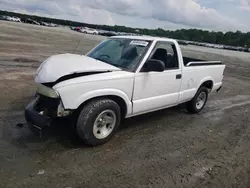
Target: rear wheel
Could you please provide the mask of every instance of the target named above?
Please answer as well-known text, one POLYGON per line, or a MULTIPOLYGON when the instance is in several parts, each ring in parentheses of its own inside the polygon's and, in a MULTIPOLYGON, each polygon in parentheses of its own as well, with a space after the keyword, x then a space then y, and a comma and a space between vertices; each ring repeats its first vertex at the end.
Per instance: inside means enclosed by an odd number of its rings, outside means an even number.
POLYGON ((193 99, 187 103, 187 110, 191 113, 199 113, 204 107, 207 101, 208 95, 208 89, 205 87, 200 87, 193 99))
POLYGON ((95 146, 106 143, 114 134, 116 130, 119 126, 121 117, 120 108, 118 104, 112 100, 108 99, 98 99, 91 101, 87 104, 83 108, 79 115, 76 126, 77 130, 77 133, 81 140, 83 140, 85 144, 93 146, 95 146))

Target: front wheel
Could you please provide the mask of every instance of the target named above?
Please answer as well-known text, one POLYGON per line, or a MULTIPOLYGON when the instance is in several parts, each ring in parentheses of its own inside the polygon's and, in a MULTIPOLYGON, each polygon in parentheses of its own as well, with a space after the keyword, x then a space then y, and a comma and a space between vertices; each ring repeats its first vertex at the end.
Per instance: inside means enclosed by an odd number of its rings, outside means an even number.
POLYGON ((76 127, 77 129, 77 133, 81 140, 83 140, 85 144, 93 146, 95 146, 106 143, 114 134, 117 128, 119 127, 120 123, 121 116, 120 112, 120 108, 118 104, 112 100, 108 99, 97 99, 92 101, 91 101, 83 107, 82 111, 81 111, 77 121, 76 127))
POLYGON ((191 113, 199 113, 204 107, 207 101, 208 97, 208 89, 205 87, 200 87, 197 92, 193 99, 187 103, 187 110, 191 113))

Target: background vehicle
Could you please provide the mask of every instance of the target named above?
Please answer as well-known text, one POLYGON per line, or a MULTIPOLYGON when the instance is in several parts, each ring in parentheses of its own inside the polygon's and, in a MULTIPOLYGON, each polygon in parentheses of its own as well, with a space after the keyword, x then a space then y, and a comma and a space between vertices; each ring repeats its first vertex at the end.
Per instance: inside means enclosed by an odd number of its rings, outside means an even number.
POLYGON ((29 18, 27 19, 21 20, 25 23, 27 23, 36 25, 40 25, 40 23, 36 21, 29 18))
POLYGON ((44 22, 39 23, 44 26, 45 26, 49 27, 50 25, 51 24, 44 22))
POLYGON ((4 17, 7 19, 5 20, 17 22, 21 22, 21 19, 17 17, 13 17, 8 16, 4 17))
POLYGON ((57 27, 57 25, 52 23, 42 22, 40 22, 41 25, 49 27, 57 27))
POLYGON ((107 31, 101 30, 101 32, 100 30, 98 34, 104 36, 110 37, 113 36, 117 36, 117 34, 116 33, 111 31, 107 31))
POLYGON ((208 98, 208 94, 213 91, 219 91, 222 85, 223 74, 225 67, 220 61, 204 61, 187 57, 183 57, 180 47, 176 40, 150 37, 128 36, 109 38, 90 51, 86 56, 80 55, 66 54, 56 55, 51 57, 41 64, 36 74, 35 81, 39 84, 36 99, 31 102, 27 107, 25 112, 26 120, 32 125, 39 128, 49 125, 53 118, 61 117, 71 115, 76 118, 76 128, 78 135, 85 143, 93 146, 105 143, 110 139, 119 126, 122 119, 170 107, 187 102, 187 108, 189 112, 194 113, 200 112, 206 104, 208 98))
POLYGON ((85 27, 83 28, 82 29, 81 27, 80 32, 84 33, 97 35, 98 33, 98 31, 97 30, 85 27))
POLYGON ((74 30, 78 32, 80 32, 81 28, 80 27, 76 27, 74 30))
POLYGON ((6 17, 2 15, 0 15, 0 20, 6 20, 6 17))

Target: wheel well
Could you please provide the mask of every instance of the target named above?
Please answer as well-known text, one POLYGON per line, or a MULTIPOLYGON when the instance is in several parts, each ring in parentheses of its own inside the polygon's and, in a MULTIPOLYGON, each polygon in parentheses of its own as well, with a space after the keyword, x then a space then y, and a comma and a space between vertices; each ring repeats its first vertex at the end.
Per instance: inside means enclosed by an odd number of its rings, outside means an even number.
POLYGON ((78 114, 83 107, 85 105, 89 102, 93 100, 103 98, 107 98, 112 100, 116 102, 119 106, 121 110, 121 117, 125 117, 127 112, 127 107, 126 103, 121 97, 113 95, 108 95, 104 96, 100 96, 92 98, 82 103, 77 109, 77 112, 78 114))
POLYGON ((213 81, 210 80, 205 82, 200 86, 203 86, 207 88, 211 91, 213 87, 213 81))

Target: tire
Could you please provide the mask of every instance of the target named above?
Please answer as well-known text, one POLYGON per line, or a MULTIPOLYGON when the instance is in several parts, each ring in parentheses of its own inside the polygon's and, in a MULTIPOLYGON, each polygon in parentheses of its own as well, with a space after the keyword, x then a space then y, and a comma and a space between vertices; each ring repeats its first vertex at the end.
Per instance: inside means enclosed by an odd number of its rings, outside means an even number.
POLYGON ((120 108, 118 104, 112 100, 108 99, 95 99, 86 104, 81 111, 78 117, 76 125, 77 133, 77 134, 82 141, 86 144, 91 146, 95 146, 103 144, 110 140, 112 136, 113 136, 120 124, 121 117, 121 113, 120 108), (113 118, 113 123, 112 121, 113 118))
POLYGON ((207 101, 208 97, 208 90, 207 88, 202 86, 202 87, 199 88, 196 94, 192 100, 187 103, 187 110, 191 113, 195 114, 200 112, 204 107, 207 101), (199 100, 201 101, 198 101, 199 100))

